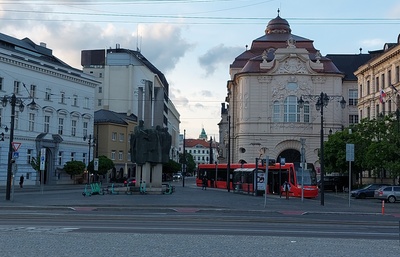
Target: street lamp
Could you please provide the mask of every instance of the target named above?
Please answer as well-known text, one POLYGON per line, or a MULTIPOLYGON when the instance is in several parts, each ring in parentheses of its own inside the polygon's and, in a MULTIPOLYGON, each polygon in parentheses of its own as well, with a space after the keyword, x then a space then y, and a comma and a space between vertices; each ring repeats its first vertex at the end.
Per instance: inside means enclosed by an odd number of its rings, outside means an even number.
MULTIPOLYGON (((343 96, 333 95, 335 96, 329 96, 325 93, 321 92, 320 95, 305 95, 304 98, 306 99, 317 100, 316 107, 316 111, 320 111, 321 117, 320 126, 321 124, 320 135, 320 171, 321 175, 320 179, 321 183, 321 205, 324 205, 324 141, 323 120, 323 109, 328 105, 329 101, 335 99, 340 99, 341 97, 340 104, 342 109, 344 109, 346 105, 346 101, 345 101, 343 96)), ((303 97, 302 95, 298 101, 299 108, 303 108, 304 106, 304 102, 303 97)))
MULTIPOLYGON (((19 112, 23 112, 24 108, 23 99, 28 99, 26 98, 17 98, 15 94, 14 93, 10 96, 4 96, 1 101, 3 107, 6 107, 9 102, 11 105, 11 112, 10 135, 9 145, 8 160, 7 175, 6 194, 6 200, 10 200, 11 192, 12 173, 13 153, 14 152, 13 145, 14 136, 15 116, 15 108, 18 104, 19 112)), ((32 102, 28 105, 33 111, 36 107, 36 104, 33 99, 32 102)))
POLYGON ((94 136, 92 139, 92 135, 89 135, 87 138, 86 134, 83 139, 84 139, 84 141, 88 140, 88 147, 89 145, 88 152, 88 161, 87 168, 88 174, 87 172, 88 176, 87 174, 88 178, 87 179, 87 184, 90 184, 90 177, 89 166, 91 159, 91 152, 92 142, 94 147, 95 145, 95 140, 94 136))

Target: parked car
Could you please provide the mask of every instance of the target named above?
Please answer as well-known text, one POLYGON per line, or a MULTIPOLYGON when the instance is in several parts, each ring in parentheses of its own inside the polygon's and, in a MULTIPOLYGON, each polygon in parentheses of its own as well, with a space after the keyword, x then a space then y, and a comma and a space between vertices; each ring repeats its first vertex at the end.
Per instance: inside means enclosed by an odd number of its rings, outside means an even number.
POLYGON ((351 196, 357 198, 364 199, 368 197, 372 198, 373 197, 374 197, 375 190, 376 190, 382 187, 383 186, 389 186, 389 184, 369 184, 359 189, 351 191, 351 196))
POLYGON ((177 174, 173 174, 173 180, 175 181, 183 179, 182 178, 182 177, 181 173, 175 173, 177 174))
POLYGON ((374 199, 375 198, 387 201, 388 202, 393 203, 397 201, 400 201, 400 186, 384 186, 375 191, 374 195, 374 199))
POLYGON ((136 182, 136 178, 132 177, 130 178, 129 178, 125 180, 124 181, 124 186, 135 186, 136 182))

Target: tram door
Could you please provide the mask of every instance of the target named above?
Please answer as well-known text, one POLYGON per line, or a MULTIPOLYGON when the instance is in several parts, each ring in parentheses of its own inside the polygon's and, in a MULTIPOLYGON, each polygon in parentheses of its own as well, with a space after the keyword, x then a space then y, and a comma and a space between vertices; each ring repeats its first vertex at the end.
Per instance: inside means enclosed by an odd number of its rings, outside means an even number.
POLYGON ((284 181, 288 181, 289 183, 288 176, 288 170, 284 169, 285 170, 269 170, 268 173, 268 193, 271 194, 279 194, 280 192, 280 188, 284 182, 284 181))

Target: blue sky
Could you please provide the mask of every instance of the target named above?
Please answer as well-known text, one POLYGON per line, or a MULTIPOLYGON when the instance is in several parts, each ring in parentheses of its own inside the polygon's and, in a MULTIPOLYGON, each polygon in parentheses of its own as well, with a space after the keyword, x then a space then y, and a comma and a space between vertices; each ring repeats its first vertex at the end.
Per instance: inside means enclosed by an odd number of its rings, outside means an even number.
POLYGON ((117 43, 123 48, 134 49, 138 47, 149 60, 164 73, 170 85, 170 97, 181 115, 181 133, 186 130, 186 138, 197 138, 203 127, 209 136, 219 138, 217 125, 220 120, 220 107, 226 96, 226 86, 229 79, 229 66, 237 55, 245 50, 246 45, 250 46, 253 40, 263 35, 268 22, 277 16, 277 9, 280 8, 280 16, 288 20, 293 34, 313 40, 315 48, 321 51, 321 55, 332 54, 354 54, 359 52, 361 47, 363 53, 373 50, 381 49, 386 42, 396 42, 400 31, 400 2, 395 0, 375 1, 338 0, 334 1, 307 0, 303 1, 293 0, 270 1, 254 0, 157 0, 150 1, 96 0, 23 1, 12 0, 0 0, 0 32, 21 39, 27 37, 36 43, 45 42, 49 48, 53 50, 53 54, 75 68, 81 69, 80 62, 80 51, 86 49, 98 49, 114 47, 117 43))

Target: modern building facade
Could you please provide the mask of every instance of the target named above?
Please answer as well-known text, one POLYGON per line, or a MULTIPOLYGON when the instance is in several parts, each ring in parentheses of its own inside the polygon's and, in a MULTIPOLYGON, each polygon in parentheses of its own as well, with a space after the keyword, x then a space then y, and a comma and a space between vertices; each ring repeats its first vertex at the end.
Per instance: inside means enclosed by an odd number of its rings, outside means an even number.
MULTIPOLYGON (((94 76, 102 82, 96 89, 95 98, 96 120, 102 120, 104 115, 109 111, 115 114, 122 115, 126 117, 135 117, 137 122, 143 119, 145 128, 157 128, 155 127, 167 128, 172 138, 172 144, 170 152, 170 158, 176 161, 179 161, 179 131, 180 117, 179 113, 169 98, 169 85, 164 75, 138 51, 123 49, 117 44, 115 49, 91 50, 83 50, 81 54, 81 62, 84 72, 94 76)), ((111 177, 130 176, 135 176, 135 164, 128 161, 125 163, 126 156, 130 156, 129 151, 124 151, 124 156, 116 169, 111 175, 111 177)), ((103 137, 101 139, 110 141, 106 143, 110 147, 113 143, 109 133, 103 137)), ((112 157, 116 149, 106 148, 107 156, 112 157)), ((129 125, 125 135, 130 137, 133 132, 133 128, 129 125)), ((130 140, 124 140, 126 150, 130 148, 130 140)), ((111 128, 116 128, 114 123, 111 128)), ((118 158, 113 162, 118 163, 118 158)), ((113 131, 118 134, 121 132, 113 131)))
POLYGON ((268 23, 264 35, 252 41, 251 47, 235 58, 230 67, 231 80, 227 82, 227 97, 221 108, 220 138, 224 147, 220 147, 220 159, 226 161, 230 149, 230 162, 254 162, 256 158, 285 158, 286 162, 300 162, 301 137, 305 139, 305 160, 319 167, 319 160, 318 153, 320 149, 321 112, 315 108, 318 98, 322 93, 327 94, 330 98, 329 104, 323 108, 323 129, 326 136, 332 131, 349 126, 349 115, 357 115, 357 106, 348 99, 354 97, 351 90, 357 90, 357 82, 342 83, 346 75, 339 70, 332 60, 321 55, 319 50, 315 49, 312 40, 292 34, 289 23, 278 15, 268 23), (343 110, 340 104, 340 100, 345 100, 347 104, 343 110), (300 108, 298 100, 304 98, 304 107, 300 108))
POLYGON ((14 145, 19 145, 18 149, 12 150, 17 165, 16 172, 17 177, 24 175, 26 185, 75 183, 74 178, 67 174, 63 170, 64 165, 67 161, 76 160, 88 163, 88 145, 83 139, 93 131, 94 109, 94 90, 100 83, 91 76, 71 67, 53 55, 51 50, 44 43, 36 44, 27 38, 20 40, 0 33, 0 95, 3 105, 0 109, 0 117, 1 129, 5 140, 0 143, 0 181, 6 181, 10 138, 12 131, 14 145), (44 170, 43 175, 32 168, 31 163, 33 159, 42 161, 44 170), (13 108, 10 101, 14 95, 16 99, 15 115, 13 115, 13 108), (25 107, 22 112, 19 107, 22 103, 25 107), (28 106, 34 99, 35 105, 28 106), (41 150, 44 153, 41 157, 41 150))

